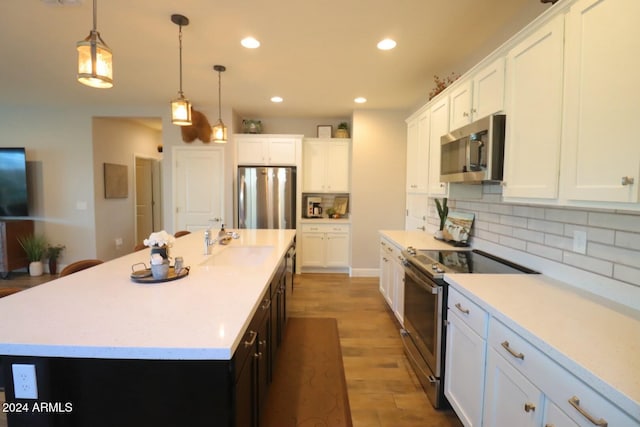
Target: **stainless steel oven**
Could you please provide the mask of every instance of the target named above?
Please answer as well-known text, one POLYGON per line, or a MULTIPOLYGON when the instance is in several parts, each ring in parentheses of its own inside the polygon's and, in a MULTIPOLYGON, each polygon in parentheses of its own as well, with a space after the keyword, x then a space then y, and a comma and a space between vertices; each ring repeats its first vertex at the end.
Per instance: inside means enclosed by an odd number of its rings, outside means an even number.
POLYGON ((440 374, 444 367, 443 351, 444 347, 444 338, 442 332, 444 318, 443 314, 445 286, 439 281, 433 280, 412 263, 405 261, 405 290, 404 327, 401 331, 401 336, 405 352, 419 380, 432 403, 438 408, 443 406, 443 394, 440 374))
POLYGON ((445 373, 447 301, 448 287, 443 278, 445 273, 481 273, 503 274, 536 273, 532 270, 478 250, 466 250, 430 251, 408 248, 403 252, 405 277, 404 327, 400 332, 406 355, 427 395, 435 408, 443 408, 448 406, 443 389, 445 373))

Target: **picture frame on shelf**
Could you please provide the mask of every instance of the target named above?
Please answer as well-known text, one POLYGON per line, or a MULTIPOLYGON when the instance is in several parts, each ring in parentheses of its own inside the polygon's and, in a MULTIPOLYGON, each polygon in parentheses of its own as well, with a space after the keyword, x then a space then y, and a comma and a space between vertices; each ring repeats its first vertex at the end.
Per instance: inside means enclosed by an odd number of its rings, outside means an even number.
POLYGON ((317 128, 317 137, 320 138, 330 138, 332 137, 333 129, 332 125, 318 125, 317 128))

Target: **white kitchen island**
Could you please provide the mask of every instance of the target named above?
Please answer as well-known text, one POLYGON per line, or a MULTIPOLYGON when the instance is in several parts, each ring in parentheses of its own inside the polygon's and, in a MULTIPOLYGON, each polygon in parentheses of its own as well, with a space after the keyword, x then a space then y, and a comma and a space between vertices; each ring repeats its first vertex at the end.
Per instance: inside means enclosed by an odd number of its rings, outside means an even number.
MULTIPOLYGON (((275 352, 276 327, 281 304, 276 305, 272 298, 279 298, 287 251, 294 242, 295 230, 239 230, 240 237, 225 245, 210 246, 210 255, 205 255, 203 231, 195 232, 177 239, 169 256, 182 256, 190 271, 188 276, 177 280, 150 284, 135 283, 130 277, 133 265, 142 262, 149 264, 149 249, 135 252, 86 270, 41 285, 0 300, 0 349, 7 385, 7 401, 31 403, 37 401, 71 403, 74 410, 68 413, 8 413, 9 426, 36 425, 92 426, 107 425, 242 425, 238 413, 258 411, 257 385, 262 374, 267 384, 272 368, 262 360, 275 352), (11 364, 35 364, 37 374, 38 400, 13 399, 11 364), (251 404, 243 411, 237 389, 250 394, 251 404), (251 374, 244 382, 241 372, 254 353, 261 355, 248 364, 251 374)), ((248 418, 255 422, 257 414, 248 418)))

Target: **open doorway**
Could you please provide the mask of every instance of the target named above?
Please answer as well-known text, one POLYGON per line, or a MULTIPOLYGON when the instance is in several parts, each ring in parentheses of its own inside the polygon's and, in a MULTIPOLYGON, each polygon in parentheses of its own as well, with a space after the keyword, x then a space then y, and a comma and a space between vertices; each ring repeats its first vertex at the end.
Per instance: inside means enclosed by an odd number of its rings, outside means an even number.
POLYGON ((139 155, 135 155, 135 185, 134 189, 135 193, 135 242, 140 243, 149 236, 151 232, 160 230, 162 223, 162 208, 161 170, 159 160, 149 157, 139 155))

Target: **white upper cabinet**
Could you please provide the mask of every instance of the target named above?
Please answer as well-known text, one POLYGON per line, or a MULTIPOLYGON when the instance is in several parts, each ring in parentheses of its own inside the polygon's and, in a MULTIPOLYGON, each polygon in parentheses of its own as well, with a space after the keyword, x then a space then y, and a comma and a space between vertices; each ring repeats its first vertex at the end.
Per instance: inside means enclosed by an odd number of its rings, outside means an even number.
POLYGON ((247 135, 235 135, 234 138, 236 144, 237 154, 237 163, 241 165, 296 165, 297 158, 296 153, 301 137, 287 137, 249 134, 247 135))
POLYGON ((345 193, 349 192, 350 160, 350 140, 346 139, 305 139, 303 145, 303 192, 318 192, 345 193))
POLYGON ((440 181, 440 165, 441 137, 445 134, 449 132, 449 97, 443 97, 432 105, 430 112, 430 134, 429 143, 428 194, 438 196, 446 195, 447 191, 447 185, 440 181))
POLYGON ((450 125, 451 130, 457 129, 478 119, 503 110, 504 109, 505 67, 505 62, 504 58, 499 58, 491 64, 474 74, 473 78, 464 83, 452 90, 450 97, 451 108, 450 125))
POLYGON ((562 178, 564 195, 568 200, 619 202, 638 202, 640 189, 640 144, 637 137, 636 123, 640 112, 640 86, 638 82, 638 71, 640 67, 640 35, 638 29, 638 18, 640 14, 640 0, 580 0, 572 6, 568 15, 566 46, 566 101, 564 121, 563 160, 562 178))
POLYGON ((558 180, 560 160, 562 132, 562 107, 564 28, 564 16, 558 15, 510 50, 507 56, 506 97, 507 126, 505 146, 504 197, 544 198, 555 199, 558 195, 558 180))
POLYGON ((427 193, 428 171, 429 141, 429 110, 427 109, 407 122, 407 162, 406 191, 412 193, 427 193))
POLYGON ((451 110, 450 123, 450 128, 455 129, 459 128, 471 122, 472 104, 472 90, 473 84, 471 78, 454 89, 452 91, 450 95, 451 110))

